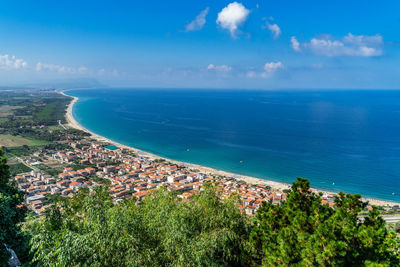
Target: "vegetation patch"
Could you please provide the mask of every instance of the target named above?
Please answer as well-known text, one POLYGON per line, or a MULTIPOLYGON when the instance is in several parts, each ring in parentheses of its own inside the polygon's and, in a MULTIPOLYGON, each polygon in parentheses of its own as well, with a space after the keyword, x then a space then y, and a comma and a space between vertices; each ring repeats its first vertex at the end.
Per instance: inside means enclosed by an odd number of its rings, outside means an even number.
POLYGON ((8 158, 18 157, 27 156, 35 152, 37 148, 38 147, 31 147, 27 145, 23 145, 25 146, 7 147, 3 147, 4 152, 5 151, 8 158))
POLYGON ((4 105, 0 106, 0 117, 6 117, 12 115, 14 110, 22 108, 22 106, 15 106, 7 105, 4 105))
POLYGON ((36 146, 48 144, 48 142, 47 141, 31 139, 18 136, 15 136, 7 134, 1 134, 0 137, 0 146, 9 147, 21 146, 25 145, 30 146, 36 146))
POLYGON ((57 103, 53 103, 46 105, 41 111, 35 114, 35 119, 39 120, 40 121, 46 121, 51 120, 53 114, 56 108, 57 103))
POLYGON ((36 169, 37 168, 41 170, 47 174, 55 177, 59 175, 58 174, 62 172, 63 171, 59 169, 55 169, 51 168, 50 167, 43 164, 39 164, 41 165, 36 165, 36 169))
POLYGON ((23 173, 31 171, 32 169, 22 163, 18 163, 16 164, 10 165, 9 171, 10 169, 10 174, 13 176, 23 173))
POLYGON ((64 130, 61 126, 57 125, 51 125, 53 126, 49 126, 48 129, 50 131, 60 131, 64 130))

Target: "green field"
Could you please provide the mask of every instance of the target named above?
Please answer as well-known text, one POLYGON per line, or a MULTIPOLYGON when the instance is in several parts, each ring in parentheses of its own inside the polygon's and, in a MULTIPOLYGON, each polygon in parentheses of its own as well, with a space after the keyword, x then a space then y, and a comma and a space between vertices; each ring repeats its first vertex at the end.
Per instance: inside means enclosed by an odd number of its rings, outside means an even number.
POLYGON ((13 110, 18 109, 23 107, 21 106, 15 106, 7 105, 3 105, 1 106, 0 107, 0 117, 5 117, 13 114, 13 110))
POLYGON ((37 140, 18 136, 14 136, 7 134, 4 134, 0 135, 0 147, 2 146, 7 147, 11 147, 27 145, 30 146, 37 146, 49 144, 51 142, 41 140, 37 140))
POLYGON ((58 103, 53 103, 46 105, 41 111, 35 114, 35 118, 38 120, 43 121, 50 121, 52 118, 58 103))
POLYGON ((16 164, 10 165, 9 168, 10 166, 10 171, 11 175, 15 176, 16 175, 21 173, 25 173, 26 172, 31 171, 31 168, 28 167, 22 163, 18 163, 16 164))
POLYGON ((48 130, 54 130, 52 131, 57 130, 64 130, 61 126, 57 125, 51 125, 53 126, 48 126, 48 130))
POLYGON ((14 116, 15 118, 24 119, 32 119, 32 115, 17 115, 19 116, 14 116))

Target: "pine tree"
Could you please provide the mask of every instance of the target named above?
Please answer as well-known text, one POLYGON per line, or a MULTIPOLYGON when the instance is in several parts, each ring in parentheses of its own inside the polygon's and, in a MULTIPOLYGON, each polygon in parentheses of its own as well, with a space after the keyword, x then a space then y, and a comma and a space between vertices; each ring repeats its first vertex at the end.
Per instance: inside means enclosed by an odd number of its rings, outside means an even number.
POLYGON ((374 207, 362 221, 357 215, 366 207, 367 203, 361 201, 361 195, 346 194, 340 193, 335 200, 335 207, 333 208, 321 202, 321 195, 311 192, 309 181, 305 179, 299 178, 292 186, 292 190, 287 199, 281 206, 264 203, 255 216, 250 236, 250 240, 256 251, 255 263, 260 265, 269 266, 281 265, 288 266, 362 266, 370 264, 376 264, 384 266, 398 266, 399 262, 398 246, 393 235, 386 230, 384 221, 379 215, 378 210, 374 207))

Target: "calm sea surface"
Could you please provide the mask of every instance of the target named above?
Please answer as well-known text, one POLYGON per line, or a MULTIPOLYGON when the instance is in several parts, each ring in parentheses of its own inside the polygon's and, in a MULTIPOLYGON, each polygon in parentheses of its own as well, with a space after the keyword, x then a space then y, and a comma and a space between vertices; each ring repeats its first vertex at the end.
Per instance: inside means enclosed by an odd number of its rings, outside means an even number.
POLYGON ((118 142, 169 158, 208 166, 245 175, 285 182, 293 182, 297 176, 308 178, 313 187, 331 190, 360 193, 364 196, 382 199, 400 201, 400 91, 257 91, 172 90, 168 89, 151 90, 127 89, 98 89, 94 90, 75 90, 66 92, 81 99, 74 105, 73 114, 77 121, 90 130, 118 142))

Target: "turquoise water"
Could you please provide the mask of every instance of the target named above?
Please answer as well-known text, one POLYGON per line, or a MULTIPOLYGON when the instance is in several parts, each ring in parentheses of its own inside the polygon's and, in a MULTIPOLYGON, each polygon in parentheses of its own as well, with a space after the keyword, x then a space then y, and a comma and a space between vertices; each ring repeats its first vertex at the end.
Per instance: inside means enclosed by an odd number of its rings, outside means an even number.
POLYGON ((400 201, 400 91, 250 91, 177 90, 101 89, 94 90, 73 90, 66 93, 80 98, 73 108, 73 114, 77 121, 90 130, 115 141, 169 158, 208 166, 245 175, 291 183, 299 176, 310 179, 312 186, 327 190, 360 193, 364 196, 388 200, 400 201))

